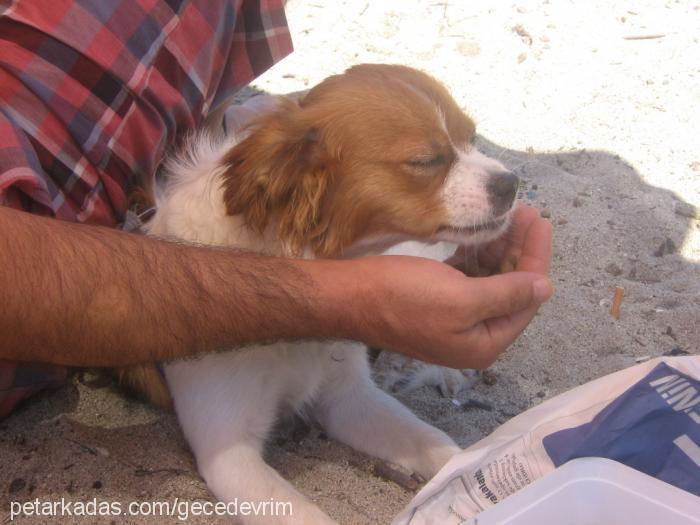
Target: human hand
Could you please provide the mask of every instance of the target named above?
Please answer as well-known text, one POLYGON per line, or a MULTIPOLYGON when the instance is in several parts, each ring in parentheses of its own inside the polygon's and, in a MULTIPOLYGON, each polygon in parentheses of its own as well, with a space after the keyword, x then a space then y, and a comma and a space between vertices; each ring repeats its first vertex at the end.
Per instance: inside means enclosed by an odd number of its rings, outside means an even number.
POLYGON ((518 203, 513 213, 510 227, 506 233, 493 242, 478 247, 475 252, 473 248, 458 247, 454 255, 443 262, 463 271, 468 270, 469 263, 468 258, 476 255, 478 268, 487 275, 512 271, 529 271, 544 274, 548 273, 551 251, 551 224, 541 217, 538 210, 523 203, 518 203), (541 243, 532 246, 522 262, 523 252, 526 241, 530 243, 541 243))
POLYGON ((446 264, 416 257, 388 256, 357 259, 368 296, 360 327, 364 341, 378 347, 402 353, 421 360, 457 368, 484 368, 490 365, 519 335, 531 321, 540 305, 550 297, 553 291, 547 275, 551 254, 552 227, 550 223, 540 217, 536 209, 521 205, 515 210, 511 227, 504 237, 484 247, 479 253, 480 265, 495 268, 504 260, 515 261, 515 271, 489 277, 469 277, 446 264))

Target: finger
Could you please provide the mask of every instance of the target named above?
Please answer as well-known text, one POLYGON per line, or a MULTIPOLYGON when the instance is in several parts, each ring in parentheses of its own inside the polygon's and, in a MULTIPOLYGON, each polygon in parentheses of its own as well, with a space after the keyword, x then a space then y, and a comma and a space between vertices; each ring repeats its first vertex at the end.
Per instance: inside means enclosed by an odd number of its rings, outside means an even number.
POLYGON ((474 365, 480 368, 487 367, 505 350, 514 342, 530 323, 538 311, 539 305, 535 305, 510 315, 486 320, 474 326, 469 334, 469 347, 480 349, 479 356, 473 355, 472 359, 478 363, 474 365))
POLYGON ((543 274, 548 274, 551 256, 553 231, 551 223, 544 219, 540 218, 531 224, 527 231, 518 261, 517 270, 525 272, 533 272, 543 274))
POLYGON ((480 252, 480 263, 487 267, 497 267, 506 256, 518 258, 526 239, 527 232, 535 221, 540 220, 539 210, 520 202, 516 206, 513 212, 510 226, 506 233, 498 239, 486 245, 480 252))
POLYGON ((508 315, 518 312, 534 305, 538 305, 547 300, 554 291, 548 278, 544 277, 540 274, 523 272, 518 271, 487 277, 471 279, 472 290, 470 307, 471 311, 476 313, 475 323, 489 319, 508 315))

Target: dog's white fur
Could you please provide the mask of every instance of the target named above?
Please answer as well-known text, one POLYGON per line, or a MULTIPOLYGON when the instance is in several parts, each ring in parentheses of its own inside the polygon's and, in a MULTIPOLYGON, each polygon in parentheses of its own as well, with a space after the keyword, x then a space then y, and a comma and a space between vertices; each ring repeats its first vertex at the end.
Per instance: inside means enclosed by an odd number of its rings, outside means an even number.
MULTIPOLYGON (((180 423, 195 455, 199 471, 216 497, 222 501, 278 501, 292 503, 292 516, 275 518, 275 523, 296 524, 329 524, 334 522, 296 490, 264 461, 261 454, 266 438, 282 411, 296 412, 319 422, 329 436, 367 454, 401 465, 429 479, 460 449, 446 434, 420 420, 404 406, 376 386, 371 379, 364 345, 352 342, 322 342, 282 343, 257 346, 166 364, 165 373, 180 423)), ((259 235, 247 228, 241 217, 226 215, 222 188, 220 158, 237 142, 234 137, 218 141, 206 134, 193 135, 186 152, 169 161, 165 169, 168 182, 154 218, 147 226, 148 234, 203 244, 242 248, 277 255, 289 255, 289 250, 270 233, 259 235)), ((444 197, 455 230, 441 233, 435 240, 450 240, 468 244, 498 237, 507 226, 507 217, 501 227, 486 232, 458 231, 462 227, 469 228, 490 220, 485 185, 486 174, 505 170, 501 164, 471 150, 461 153, 445 184, 444 197)), ((269 516, 242 516, 243 523, 265 523, 271 521, 269 516)), ((363 246, 362 252, 373 251, 387 239, 375 239, 363 246)))

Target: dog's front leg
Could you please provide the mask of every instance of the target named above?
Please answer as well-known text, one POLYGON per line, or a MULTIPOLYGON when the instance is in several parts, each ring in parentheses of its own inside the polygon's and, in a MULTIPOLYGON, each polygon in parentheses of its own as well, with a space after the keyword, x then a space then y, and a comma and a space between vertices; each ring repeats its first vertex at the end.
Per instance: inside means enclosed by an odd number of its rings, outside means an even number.
POLYGON ((219 501, 227 503, 230 508, 235 503, 237 510, 237 519, 235 523, 246 525, 273 523, 283 525, 336 525, 338 524, 297 491, 294 487, 265 462, 258 451, 245 444, 233 444, 228 448, 214 455, 198 455, 197 460, 200 472, 212 492, 219 501))
POLYGON ((180 424, 196 458, 198 470, 217 499, 226 504, 227 513, 236 512, 235 523, 246 525, 274 523, 280 525, 337 524, 277 473, 273 468, 266 464, 261 454, 265 441, 276 418, 280 400, 277 383, 266 381, 266 369, 270 366, 264 359, 227 353, 209 355, 199 359, 166 365, 166 374, 180 424))
MULTIPOLYGON (((371 379, 364 352, 353 344, 347 344, 347 348, 343 350, 344 359, 336 361, 327 381, 319 395, 315 410, 315 415, 330 437, 347 444, 357 450, 403 466, 429 479, 460 449, 448 435, 421 420, 402 404, 376 386, 371 379)), ((342 351, 336 347, 332 353, 337 356, 342 351)))

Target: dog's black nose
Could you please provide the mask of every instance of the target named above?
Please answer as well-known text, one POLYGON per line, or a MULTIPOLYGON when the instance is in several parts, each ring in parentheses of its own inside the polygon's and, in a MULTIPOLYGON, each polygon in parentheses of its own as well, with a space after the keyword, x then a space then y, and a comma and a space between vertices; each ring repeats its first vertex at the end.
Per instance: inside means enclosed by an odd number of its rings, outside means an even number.
POLYGON ((501 215, 510 209, 517 194, 520 181, 518 177, 509 171, 491 174, 487 186, 487 190, 489 195, 489 199, 495 216, 501 215))

